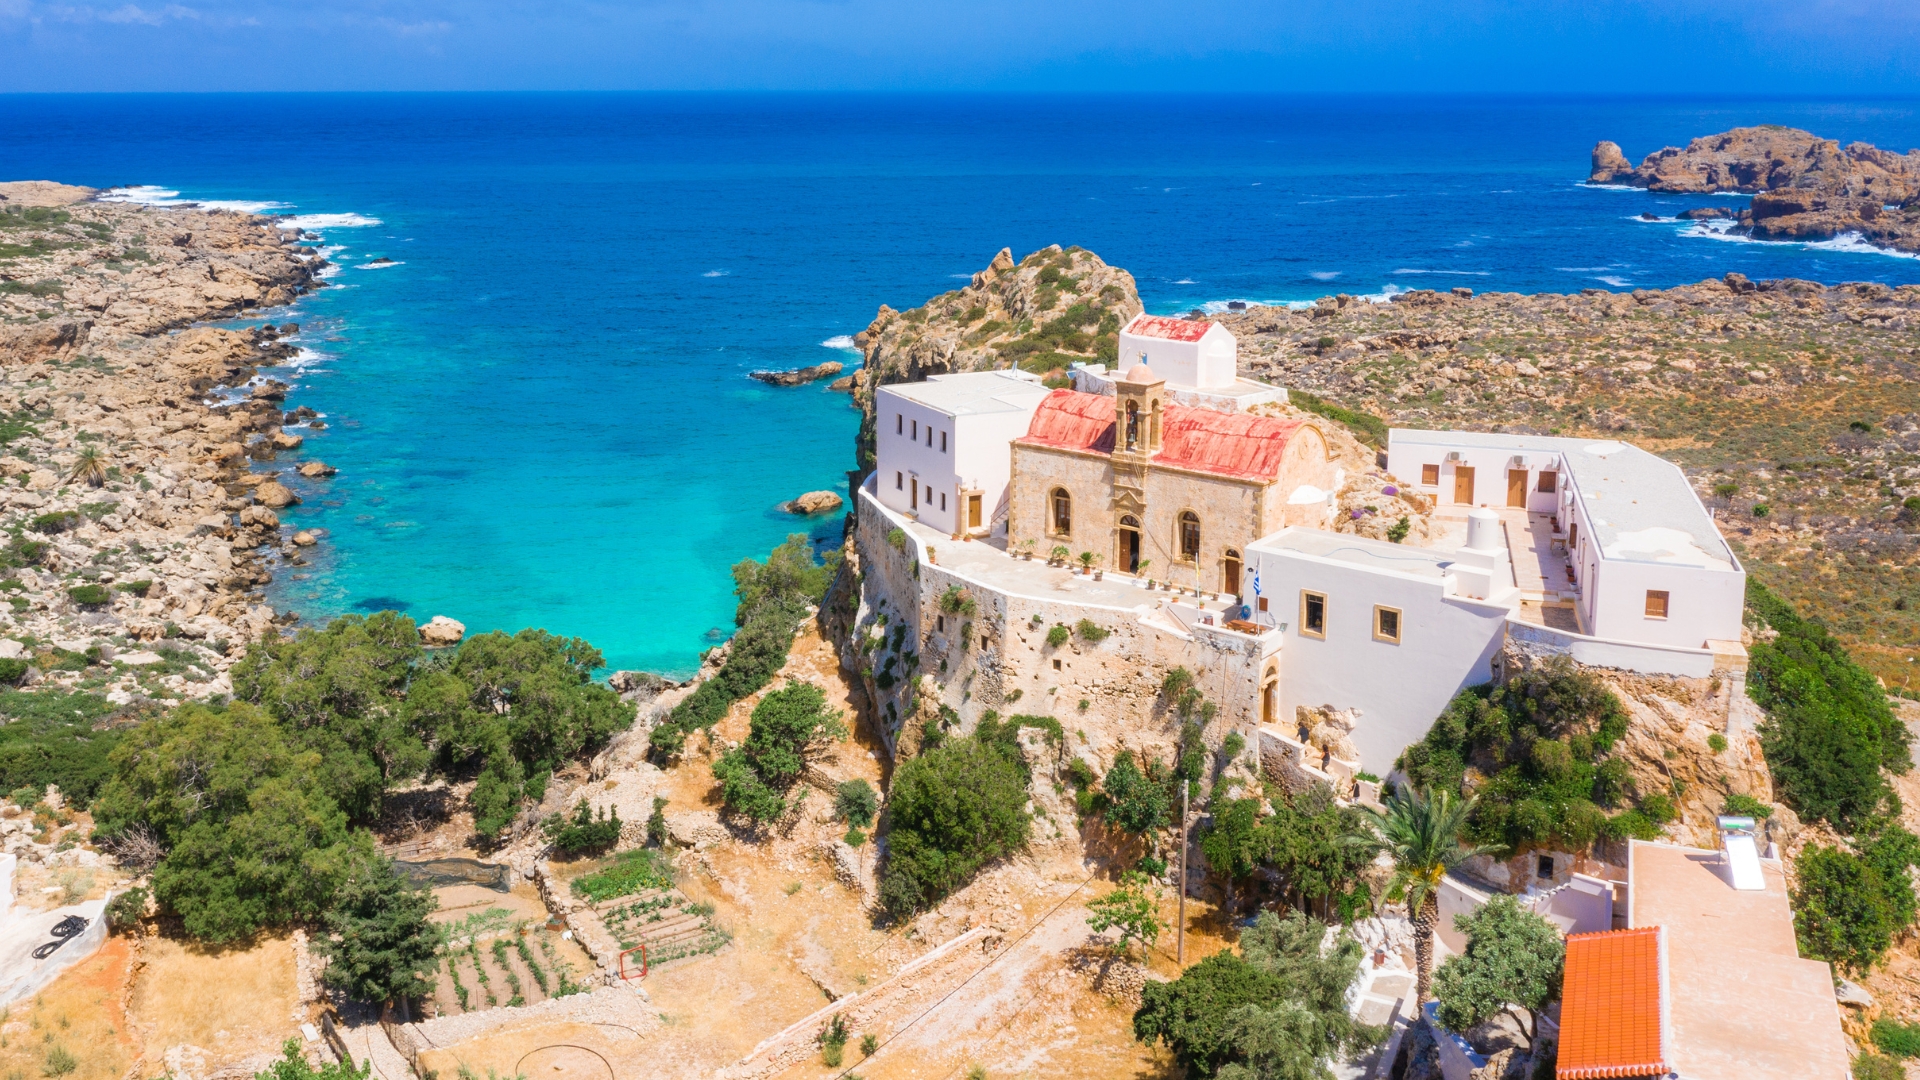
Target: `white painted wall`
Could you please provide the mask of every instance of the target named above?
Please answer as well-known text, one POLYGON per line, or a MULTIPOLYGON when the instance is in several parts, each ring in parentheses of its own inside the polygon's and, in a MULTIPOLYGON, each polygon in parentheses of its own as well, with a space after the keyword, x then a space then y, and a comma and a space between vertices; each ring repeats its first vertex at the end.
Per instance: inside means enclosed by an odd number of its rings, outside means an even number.
POLYGON ((1219 388, 1233 386, 1237 378, 1237 338, 1218 323, 1212 325, 1198 341, 1184 342, 1130 333, 1125 326, 1120 332, 1117 371, 1121 376, 1135 364, 1144 362, 1169 384, 1170 389, 1175 385, 1200 388, 1219 388))
POLYGON ((913 514, 930 527, 950 534, 960 530, 964 505, 959 492, 977 488, 983 492, 982 528, 989 526, 1006 493, 1010 472, 1010 442, 1026 433, 1032 419, 1033 408, 954 415, 909 398, 885 386, 876 391, 876 492, 885 506, 900 513, 913 514))
POLYGON ((1583 596, 1593 636, 1699 649, 1709 639, 1740 640, 1745 586, 1745 573, 1613 559, 1589 560, 1591 577, 1583 596), (1669 614, 1665 620, 1646 616, 1646 594, 1650 589, 1669 592, 1669 614))
POLYGON ((1268 620, 1286 625, 1281 656, 1279 707, 1275 722, 1283 727, 1292 723, 1298 706, 1330 706, 1361 709, 1361 722, 1352 735, 1364 770, 1384 777, 1403 748, 1424 736, 1437 716, 1461 689, 1489 681, 1505 633, 1506 606, 1447 596, 1443 580, 1380 571, 1299 553, 1265 549, 1257 544, 1249 548, 1249 564, 1259 569, 1263 594, 1269 599, 1268 620), (1302 635, 1299 620, 1300 592, 1306 588, 1328 597, 1327 631, 1324 639, 1302 635), (1397 607, 1402 613, 1401 643, 1396 645, 1373 639, 1373 606, 1397 607))
POLYGON ((1442 446, 1394 439, 1389 435, 1388 472, 1410 489, 1434 496, 1442 506, 1455 504, 1455 482, 1459 465, 1474 468, 1473 506, 1507 507, 1508 469, 1518 469, 1513 460, 1516 454, 1526 457, 1527 485, 1526 509, 1533 512, 1552 513, 1557 511, 1559 494, 1538 492, 1541 471, 1556 472, 1556 489, 1564 487, 1564 473, 1557 454, 1548 451, 1464 446, 1442 446), (1423 465, 1440 465, 1439 483, 1422 484, 1423 465), (1456 452, 1462 456, 1458 462, 1447 460, 1448 454, 1456 452))

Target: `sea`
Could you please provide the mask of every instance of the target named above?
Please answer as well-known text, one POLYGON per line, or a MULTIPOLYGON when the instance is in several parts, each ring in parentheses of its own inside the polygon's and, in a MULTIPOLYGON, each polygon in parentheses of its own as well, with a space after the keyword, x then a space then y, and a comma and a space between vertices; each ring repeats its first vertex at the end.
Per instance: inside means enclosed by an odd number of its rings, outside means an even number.
POLYGON ((299 362, 275 374, 325 420, 304 451, 340 469, 331 480, 288 479, 304 501, 282 517, 326 536, 309 567, 280 569, 269 598, 309 622, 386 608, 458 619, 472 632, 535 627, 591 641, 610 666, 683 675, 732 630, 732 565, 801 532, 824 550, 840 542, 840 517, 794 518, 779 506, 806 490, 845 490, 858 414, 825 384, 777 389, 748 379, 749 371, 860 360, 850 343, 883 303, 902 310, 962 284, 1005 246, 1018 257, 1051 244, 1079 245, 1132 272, 1149 311, 1218 310, 1231 301, 1301 303, 1336 292, 1377 299, 1417 287, 1538 292, 1659 288, 1724 275, 1920 283, 1920 262, 1846 238, 1822 243, 1756 243, 1673 217, 1690 206, 1742 206, 1743 196, 1676 197, 1583 185, 1596 139, 1620 142, 1630 159, 1734 126, 1774 122, 1902 151, 1920 142, 1920 101, 1780 99, 1369 96, 609 94, 0 95, 0 176, 122 188, 116 198, 256 209, 319 235, 336 267, 324 290, 247 322, 298 323, 299 362))

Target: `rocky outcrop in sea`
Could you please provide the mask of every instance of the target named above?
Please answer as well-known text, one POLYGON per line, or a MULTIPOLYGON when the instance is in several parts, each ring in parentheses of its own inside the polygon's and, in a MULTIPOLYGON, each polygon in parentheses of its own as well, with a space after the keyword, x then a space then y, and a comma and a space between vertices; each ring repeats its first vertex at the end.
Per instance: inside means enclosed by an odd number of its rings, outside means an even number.
POLYGON ((1616 143, 1602 140, 1593 150, 1589 183, 1628 185, 1671 194, 1752 193, 1750 209, 1727 213, 1741 230, 1759 239, 1822 240, 1853 233, 1873 245, 1920 252, 1920 149, 1898 154, 1859 141, 1845 146, 1799 129, 1768 125, 1737 129, 1692 140, 1685 148, 1665 147, 1633 166, 1616 143))
POLYGON ((286 304, 315 286, 325 260, 300 232, 259 216, 186 206, 165 208, 95 201, 90 190, 49 184, 0 184, 0 333, 0 530, 13 536, 0 553, 0 647, 35 660, 25 679, 92 688, 119 702, 203 697, 230 691, 224 670, 256 639, 284 620, 263 599, 274 566, 300 565, 317 536, 299 545, 277 513, 298 500, 281 476, 304 442, 294 428, 314 417, 311 409, 288 411, 278 384, 249 387, 261 367, 291 359, 291 323, 232 330, 196 325, 286 304))

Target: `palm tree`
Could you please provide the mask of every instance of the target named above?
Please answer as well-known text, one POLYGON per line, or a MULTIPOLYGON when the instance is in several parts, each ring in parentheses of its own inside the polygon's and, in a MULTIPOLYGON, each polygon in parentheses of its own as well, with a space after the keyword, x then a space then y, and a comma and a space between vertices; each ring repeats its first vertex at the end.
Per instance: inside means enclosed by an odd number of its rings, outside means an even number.
POLYGON ((102 451, 95 447, 87 446, 80 450, 67 477, 68 482, 82 481, 93 487, 99 487, 105 483, 108 475, 108 459, 102 451))
POLYGON ((1367 810, 1373 841, 1392 859, 1395 867, 1388 894, 1404 896, 1415 930, 1417 978, 1416 1001, 1424 1002, 1429 997, 1433 964, 1433 937, 1438 918, 1438 889, 1447 872, 1469 858, 1486 852, 1487 848, 1462 843, 1461 835, 1474 804, 1474 798, 1458 799, 1446 790, 1416 792, 1402 786, 1388 796, 1384 812, 1367 810))

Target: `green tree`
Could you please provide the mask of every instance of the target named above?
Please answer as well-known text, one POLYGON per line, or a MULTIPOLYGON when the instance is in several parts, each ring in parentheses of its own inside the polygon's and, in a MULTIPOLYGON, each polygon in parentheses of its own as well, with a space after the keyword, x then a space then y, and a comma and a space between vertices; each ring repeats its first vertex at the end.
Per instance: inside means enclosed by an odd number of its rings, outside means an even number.
POLYGON ((1866 972, 1886 952, 1899 928, 1898 915, 1888 898, 1889 886, 1870 861, 1837 847, 1814 845, 1803 851, 1796 863, 1798 886, 1793 893, 1796 931, 1802 953, 1810 958, 1828 961, 1853 972, 1866 972))
POLYGON ((1171 983, 1148 982, 1134 1020, 1135 1037, 1144 1042, 1161 1042, 1191 1076, 1232 1078, 1236 1080, 1331 1080, 1330 1059, 1371 1043, 1375 1034, 1354 1024, 1344 998, 1358 972, 1362 950, 1358 943, 1343 935, 1325 949, 1326 926, 1296 910, 1283 919, 1265 910, 1242 935, 1239 956, 1229 951, 1212 954, 1171 983))
POLYGON ((1433 976, 1441 1022, 1454 1031, 1464 1031, 1514 1004, 1528 1011, 1530 1040, 1537 1037, 1537 1014, 1560 995, 1565 947, 1558 930, 1541 916, 1521 907, 1512 895, 1495 895, 1477 911, 1456 916, 1455 927, 1469 939, 1464 954, 1447 960, 1433 976))
POLYGON ((1119 929, 1120 935, 1115 944, 1116 954, 1126 955, 1130 942, 1138 941, 1144 953, 1150 949, 1167 924, 1158 914, 1160 891, 1155 882, 1144 873, 1134 870, 1123 874, 1117 887, 1088 905, 1091 914, 1088 925, 1095 933, 1102 933, 1109 929, 1119 929))
POLYGON ((878 811, 878 796, 871 784, 864 779, 853 779, 841 783, 837 788, 835 802, 836 814, 855 828, 866 828, 871 825, 878 811))
POLYGON ((1447 789, 1420 793, 1401 787, 1387 797, 1384 812, 1368 811, 1375 842, 1395 863, 1389 889, 1389 898, 1404 898, 1414 923, 1417 967, 1416 1001, 1428 1000, 1432 978, 1433 940, 1438 914, 1438 888, 1449 870, 1485 849, 1463 843, 1461 837, 1474 804, 1474 799, 1457 800, 1447 789))
POLYGON ((1262 862, 1276 872, 1290 904, 1317 911, 1322 918, 1346 920, 1365 908, 1368 895, 1363 875, 1377 851, 1364 810, 1339 804, 1330 786, 1319 784, 1295 794, 1279 794, 1272 799, 1274 811, 1263 823, 1262 862))
POLYGON ((904 919, 927 908, 967 882, 983 866, 1025 848, 1032 823, 1026 812, 1028 773, 1016 747, 1005 741, 976 735, 954 739, 899 766, 887 802, 888 852, 881 885, 881 904, 893 918, 904 919))
POLYGON ((417 997, 431 988, 428 978, 438 967, 439 933, 428 917, 439 905, 429 889, 412 886, 385 856, 357 859, 324 918, 328 934, 315 937, 316 949, 329 960, 322 978, 326 985, 344 992, 356 1000, 388 1006, 396 999, 417 997))
POLYGON ((751 714, 749 735, 741 747, 728 751, 711 769, 721 782, 726 808, 762 823, 781 817, 788 808, 784 797, 805 771, 807 756, 826 743, 845 736, 846 730, 837 713, 826 710, 824 691, 812 684, 796 681, 764 697, 751 714))
MULTIPOLYGON (((1228 879, 1237 892, 1238 883, 1249 877, 1268 853, 1270 834, 1261 827, 1259 820, 1260 798, 1249 797, 1230 800, 1215 806, 1211 826, 1200 840, 1200 848, 1211 868, 1228 879)), ((1228 909, 1233 911, 1237 906, 1230 894, 1228 909)))
POLYGON ((816 604, 824 595, 838 570, 840 557, 838 552, 831 553, 825 563, 816 563, 812 546, 805 533, 794 533, 771 551, 765 562, 748 559, 735 564, 731 571, 738 600, 735 619, 737 625, 745 625, 754 610, 766 602, 789 603, 795 600, 816 604))
POLYGON ((1101 783, 1106 799, 1104 815, 1108 822, 1123 831, 1137 835, 1144 835, 1165 827, 1170 819, 1170 804, 1165 783, 1155 781, 1141 772, 1130 751, 1121 750, 1101 783))
POLYGON ((326 1062, 317 1069, 308 1062, 302 1052, 299 1040, 290 1038, 283 1045, 283 1057, 264 1070, 255 1074, 255 1080, 367 1080, 371 1075, 372 1064, 370 1059, 357 1068, 349 1062, 326 1062))

